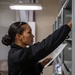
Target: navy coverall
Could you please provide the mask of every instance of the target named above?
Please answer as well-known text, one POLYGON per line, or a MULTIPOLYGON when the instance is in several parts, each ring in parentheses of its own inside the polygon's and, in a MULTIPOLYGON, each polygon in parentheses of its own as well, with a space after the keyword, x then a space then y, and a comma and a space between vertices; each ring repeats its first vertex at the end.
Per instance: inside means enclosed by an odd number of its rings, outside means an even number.
POLYGON ((46 38, 44 39, 40 42, 38 42, 34 44, 28 48, 24 47, 26 48, 22 48, 22 47, 17 45, 14 43, 11 44, 11 49, 9 50, 8 57, 8 75, 40 75, 40 73, 41 73, 43 68, 41 64, 37 62, 42 59, 48 55, 52 52, 53 52, 55 48, 56 48, 64 41, 68 34, 71 30, 71 29, 68 25, 64 25, 55 31, 50 35, 46 38))

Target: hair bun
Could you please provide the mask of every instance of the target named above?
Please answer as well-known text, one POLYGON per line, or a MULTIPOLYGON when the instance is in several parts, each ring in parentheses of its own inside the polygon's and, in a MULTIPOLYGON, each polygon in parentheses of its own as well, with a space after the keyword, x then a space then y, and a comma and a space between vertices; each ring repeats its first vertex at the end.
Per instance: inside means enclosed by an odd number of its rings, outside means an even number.
POLYGON ((7 46, 10 45, 11 45, 12 42, 10 37, 8 36, 10 35, 4 35, 6 36, 2 37, 2 40, 1 40, 3 44, 7 46))

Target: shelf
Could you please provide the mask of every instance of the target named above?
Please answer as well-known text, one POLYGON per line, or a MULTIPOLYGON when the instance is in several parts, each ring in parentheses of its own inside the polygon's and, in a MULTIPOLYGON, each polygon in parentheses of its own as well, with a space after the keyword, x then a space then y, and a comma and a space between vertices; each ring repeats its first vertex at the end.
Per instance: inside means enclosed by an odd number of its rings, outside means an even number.
POLYGON ((66 39, 66 41, 71 41, 72 43, 72 38, 68 38, 70 39, 66 39))
POLYGON ((62 61, 60 57, 58 55, 58 59, 59 63, 62 63, 62 61))
POLYGON ((57 17, 61 18, 61 14, 63 10, 64 9, 71 10, 72 8, 72 0, 66 0, 59 13, 57 17))
POLYGON ((68 47, 67 49, 72 51, 72 47, 68 47))
POLYGON ((71 74, 66 68, 63 63, 62 66, 62 70, 64 73, 64 75, 71 75, 71 74))
MULTIPOLYGON (((59 63, 61 66, 62 75, 73 75, 71 74, 72 70, 72 61, 71 63, 72 59, 72 37, 71 39, 72 35, 72 31, 67 35, 69 36, 65 39, 64 43, 67 43, 67 45, 64 49, 62 53, 55 59, 55 61, 54 68, 55 66, 55 65, 59 63)), ((72 10, 71 12, 72 8, 72 0, 65 0, 65 2, 61 9, 56 18, 55 23, 54 29, 57 29, 63 25, 68 23, 72 18, 72 10)), ((56 75, 56 74, 55 73, 55 75, 56 75)))
POLYGON ((67 70, 67 71, 72 72, 72 62, 70 61, 64 61, 64 64, 67 70))
POLYGON ((54 60, 54 64, 58 64, 57 60, 54 60))
POLYGON ((59 54, 59 58, 61 59, 61 54, 59 54))
POLYGON ((66 0, 66 1, 63 7, 68 10, 71 10, 72 8, 72 0, 66 0))
POLYGON ((63 61, 72 61, 72 50, 71 49, 69 49, 71 50, 67 49, 72 47, 66 47, 63 54, 63 61))
POLYGON ((57 16, 57 18, 61 18, 61 14, 63 10, 63 8, 62 8, 57 16))

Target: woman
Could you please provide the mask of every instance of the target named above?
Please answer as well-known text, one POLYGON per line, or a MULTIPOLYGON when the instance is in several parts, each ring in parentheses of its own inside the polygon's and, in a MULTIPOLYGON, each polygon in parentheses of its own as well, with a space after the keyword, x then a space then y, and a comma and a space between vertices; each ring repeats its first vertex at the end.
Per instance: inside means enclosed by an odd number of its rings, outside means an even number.
POLYGON ((48 59, 40 63, 37 62, 42 59, 48 55, 57 47, 64 41, 71 29, 72 24, 70 21, 68 24, 64 25, 57 30, 53 33, 50 35, 45 39, 40 42, 33 44, 33 40, 34 36, 32 33, 32 31, 30 27, 27 23, 23 22, 17 22, 13 23, 10 27, 8 31, 8 35, 5 35, 2 39, 2 43, 7 46, 10 45, 11 47, 11 48, 8 54, 8 71, 9 75, 40 75, 45 64, 47 64, 48 61, 52 59, 48 59), (28 45, 29 45, 29 47, 25 47, 28 45))

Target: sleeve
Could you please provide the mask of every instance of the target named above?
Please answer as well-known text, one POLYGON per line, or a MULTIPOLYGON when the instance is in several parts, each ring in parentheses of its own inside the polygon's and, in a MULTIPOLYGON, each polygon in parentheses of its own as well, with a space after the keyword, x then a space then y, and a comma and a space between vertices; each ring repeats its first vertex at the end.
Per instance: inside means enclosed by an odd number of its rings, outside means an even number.
POLYGON ((37 43, 31 46, 32 55, 34 56, 35 62, 36 62, 42 59, 48 55, 52 52, 53 52, 55 48, 56 48, 64 41, 68 34, 71 30, 71 29, 68 25, 64 25, 55 31, 45 39, 40 42, 37 43))
POLYGON ((55 48, 56 48, 64 41, 68 34, 71 30, 71 29, 68 25, 64 25, 55 31, 45 39, 40 42, 37 43, 29 47, 27 51, 24 49, 21 51, 18 59, 21 63, 24 67, 25 62, 27 64, 28 64, 32 65, 36 63, 40 60, 47 56, 48 55, 52 52, 53 52, 55 48))
POLYGON ((40 73, 42 73, 43 69, 43 67, 39 61, 38 65, 40 73))

